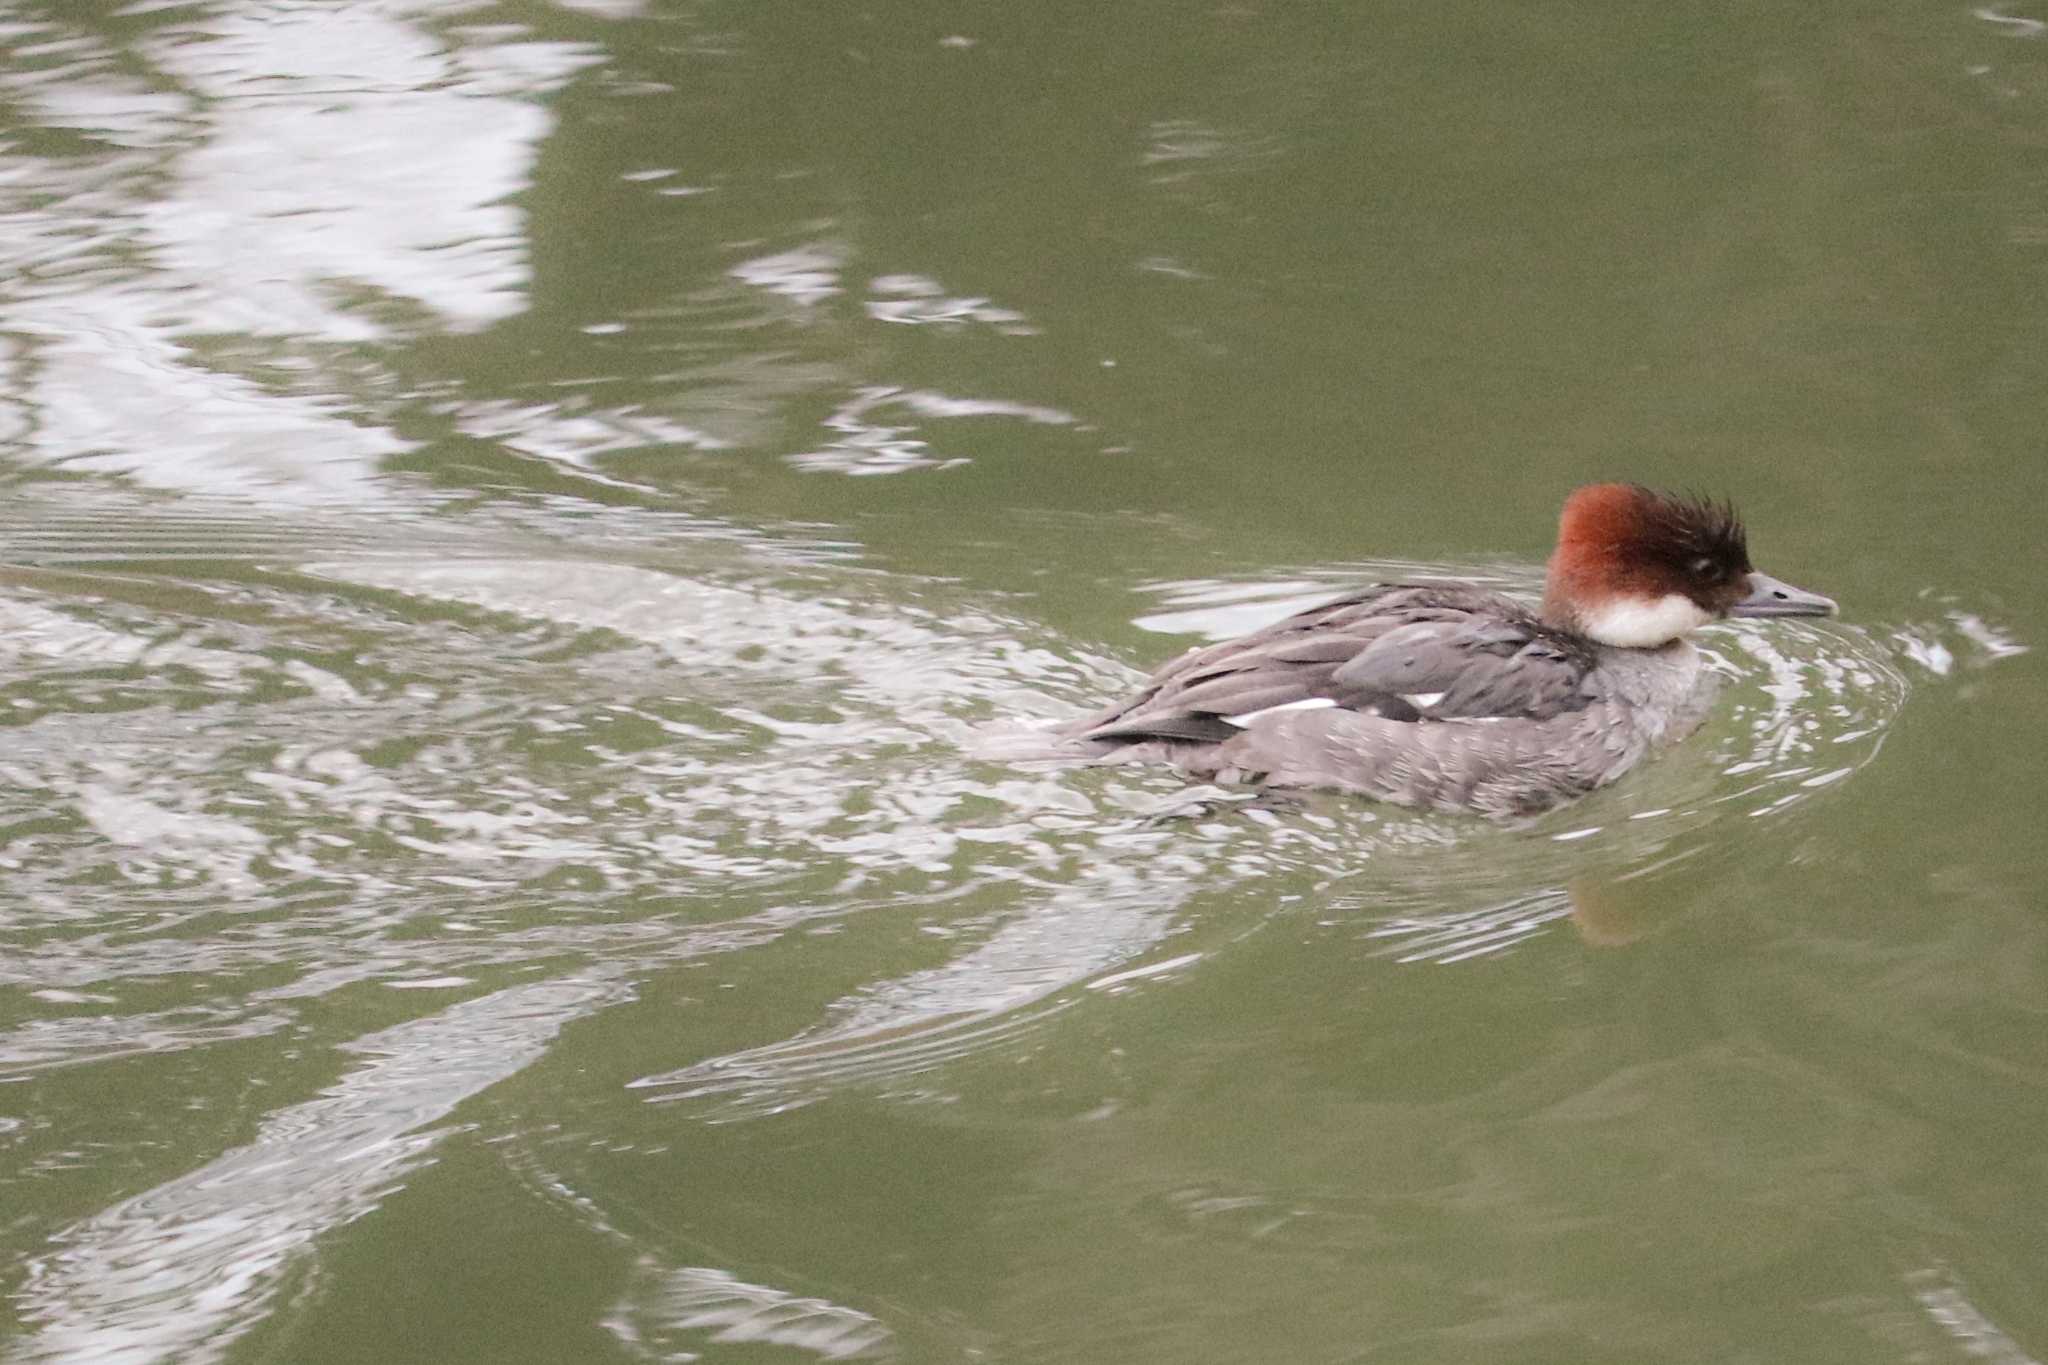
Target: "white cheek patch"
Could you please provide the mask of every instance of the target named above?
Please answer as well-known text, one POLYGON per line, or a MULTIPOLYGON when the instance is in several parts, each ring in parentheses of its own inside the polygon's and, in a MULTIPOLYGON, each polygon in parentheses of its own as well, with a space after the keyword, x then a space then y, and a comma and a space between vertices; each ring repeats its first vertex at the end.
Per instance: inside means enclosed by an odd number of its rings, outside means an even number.
POLYGON ((1713 616, 1683 594, 1672 593, 1656 599, 1615 598, 1582 615, 1583 633, 1599 643, 1623 648, 1654 648, 1674 641, 1712 620, 1713 616))
POLYGON ((1337 706, 1337 702, 1331 699, 1316 697, 1277 705, 1222 718, 1229 724, 1243 729, 1259 718, 1283 712, 1331 708, 1337 706))

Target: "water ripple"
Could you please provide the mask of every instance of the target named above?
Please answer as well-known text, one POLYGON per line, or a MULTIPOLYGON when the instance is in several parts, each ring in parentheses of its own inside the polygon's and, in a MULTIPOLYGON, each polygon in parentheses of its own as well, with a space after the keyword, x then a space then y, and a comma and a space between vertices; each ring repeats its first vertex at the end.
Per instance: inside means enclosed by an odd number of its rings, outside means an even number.
POLYGON ((32 1260, 16 1300, 28 1331, 9 1356, 19 1362, 95 1360, 114 1365, 170 1360, 201 1362, 223 1359, 232 1341, 253 1325, 316 1237, 375 1208, 441 1135, 425 1126, 444 1118, 457 1102, 531 1063, 564 1023, 615 998, 617 987, 605 979, 572 977, 498 992, 348 1043, 344 1050, 371 1059, 316 1098, 271 1113, 253 1141, 146 1192, 116 1204, 57 1234, 53 1250, 32 1260))

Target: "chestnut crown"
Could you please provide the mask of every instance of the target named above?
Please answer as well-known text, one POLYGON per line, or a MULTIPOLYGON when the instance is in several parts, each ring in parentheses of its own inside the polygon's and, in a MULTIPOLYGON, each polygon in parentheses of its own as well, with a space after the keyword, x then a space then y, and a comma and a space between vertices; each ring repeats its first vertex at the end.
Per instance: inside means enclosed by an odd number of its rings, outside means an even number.
POLYGON ((1834 602, 1758 574, 1750 562, 1745 528, 1730 504, 1702 497, 1661 492, 1628 482, 1582 486, 1569 496, 1561 514, 1557 544, 1548 566, 1542 616, 1551 624, 1613 646, 1651 648, 1667 644, 1711 620, 1727 616, 1831 615, 1834 602))

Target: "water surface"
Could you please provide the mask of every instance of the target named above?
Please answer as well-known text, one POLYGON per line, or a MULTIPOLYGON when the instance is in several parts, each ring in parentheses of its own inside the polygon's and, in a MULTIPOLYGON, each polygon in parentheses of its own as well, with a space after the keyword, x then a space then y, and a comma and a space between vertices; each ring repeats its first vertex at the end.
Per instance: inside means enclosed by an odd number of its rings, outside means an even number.
POLYGON ((2048 370, 2048 16, 2004 6, 1688 10, 1188 4, 239 3, 7 6, 0 24, 0 1129, 0 1361, 2008 1361, 2046 1360, 2048 940, 2033 776, 2048 756, 2040 683, 2048 370), (1841 599, 1842 619, 1710 630, 1724 697, 1700 736, 1617 788, 1512 829, 1329 798, 1268 809, 1152 771, 1058 771, 990 759, 977 735, 1091 708, 1173 653, 1377 577, 1454 572, 1532 593, 1563 491, 1616 475, 1735 496, 1763 568, 1841 599))

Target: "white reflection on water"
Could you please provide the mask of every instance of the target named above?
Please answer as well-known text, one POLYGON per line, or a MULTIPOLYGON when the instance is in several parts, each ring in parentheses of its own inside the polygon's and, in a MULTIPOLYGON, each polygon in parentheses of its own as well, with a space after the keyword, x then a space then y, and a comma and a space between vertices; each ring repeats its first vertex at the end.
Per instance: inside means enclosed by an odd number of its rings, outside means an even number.
POLYGON ((1225 169, 1242 169, 1246 164, 1275 156, 1281 148, 1275 139, 1222 128, 1193 117, 1157 120, 1147 130, 1149 143, 1139 157, 1140 164, 1150 169, 1148 178, 1155 184, 1172 185, 1199 174, 1213 174, 1225 169))
POLYGON ((535 1193, 566 1208, 583 1226, 632 1253, 633 1267, 623 1292, 599 1324, 636 1357, 661 1362, 696 1360, 703 1344, 764 1344, 804 1351, 830 1361, 895 1355, 900 1347, 896 1331, 872 1314, 811 1294, 799 1294, 705 1265, 676 1265, 643 1235, 625 1232, 599 1203, 541 1167, 526 1150, 506 1148, 507 1160, 535 1193))
POLYGON ((36 161, 14 153, 16 174, 0 183, 9 231, 0 237, 11 326, 23 340, 11 390, 24 415, 20 456, 68 469, 112 473, 161 488, 260 495, 275 503, 381 502, 378 465, 410 443, 344 415, 337 404, 208 367, 186 338, 211 333, 355 343, 419 329, 476 330, 524 308, 529 275, 518 194, 553 117, 539 100, 597 57, 574 44, 505 41, 504 31, 435 32, 445 6, 390 4, 217 7, 195 22, 167 12, 123 49, 53 21, 38 32, 37 57, 0 72, 0 87, 46 123, 92 139, 82 155, 36 161))
MULTIPOLYGON (((19 1076, 46 1069, 151 1053, 169 1052, 276 1033, 292 1023, 290 1016, 274 1011, 251 1011, 231 1006, 198 1006, 190 1008, 125 1015, 96 1015, 31 1020, 10 1031, 0 1033, 0 1076, 19 1076)), ((36 996, 56 1004, 115 1003, 115 997, 99 995, 84 997, 75 992, 43 991, 36 996)))
POLYGON ((442 1120, 458 1102, 530 1064, 565 1022, 619 997, 619 986, 603 976, 569 977, 497 992, 356 1040, 344 1049, 372 1059, 312 1100, 272 1112, 253 1140, 188 1173, 102 1211, 59 1234, 54 1251, 34 1259, 16 1301, 30 1331, 9 1356, 18 1361, 95 1361, 113 1365, 221 1360, 234 1339, 257 1322, 293 1264, 319 1234, 371 1212, 442 1135, 423 1126, 442 1120))
POLYGON ((329 565, 320 572, 616 632, 659 644, 703 684, 705 668, 738 671, 754 680, 726 703, 724 714, 755 729, 755 740, 726 766, 694 761, 674 775, 696 787, 649 797, 675 824, 658 848, 669 886, 691 876, 730 878, 798 870, 822 855, 848 869, 841 893, 909 873, 941 878, 945 896, 977 884, 1015 881, 1037 888, 1045 897, 946 966, 886 984, 835 1012, 832 1025, 786 1045, 647 1078, 641 1086, 680 1089, 679 1098, 742 1092, 744 1112, 783 1107, 813 1095, 804 1078, 820 1070, 835 1080, 922 1070, 1029 1021, 1022 1007, 1141 953, 1165 934, 1201 863, 1163 848, 1168 835, 1146 836, 1127 858, 1102 860, 1077 882, 1059 872, 1068 850, 1108 848, 1102 825, 1118 817, 1051 781, 982 781, 920 764, 861 774, 862 754, 963 736, 959 711, 989 689, 1015 685, 1052 662, 995 634, 991 624, 954 616, 944 631, 915 611, 873 612, 843 601, 809 599, 676 579, 622 566, 467 563, 435 566, 329 565), (713 808, 744 830, 749 863, 735 862, 723 841, 691 844, 685 831, 704 829, 713 808), (791 699, 810 693, 817 710, 801 718, 768 711, 778 691, 791 699), (795 837, 806 849, 772 856, 795 837))
MULTIPOLYGON (((0 1036, 0 1058, 25 1066, 76 1065, 136 1051, 171 1051, 288 1027, 296 1004, 368 979, 409 986, 574 955, 589 965, 545 986, 505 991, 348 1044, 382 1057, 322 1095, 274 1112, 253 1144, 63 1230, 20 1293, 28 1359, 208 1359, 265 1312, 292 1263, 321 1233, 374 1207, 438 1136, 412 1130, 533 1059, 565 1021, 617 1001, 639 976, 774 940, 799 926, 923 902, 939 915, 974 888, 1015 888, 996 922, 966 918, 959 961, 879 988, 835 1017, 835 1038, 887 1039, 872 1076, 973 1049, 1031 1022, 1030 1002, 1136 957, 1166 934, 1205 861, 1144 834, 1076 884, 1070 869, 1134 822, 1143 788, 1117 784, 1092 797, 1055 779, 965 774, 955 744, 972 712, 1064 678, 1110 683, 987 617, 877 596, 882 578, 804 566, 711 540, 668 570, 557 557, 355 557, 301 566, 285 586, 196 588, 183 609, 12 587, 4 601, 21 629, 0 643, 0 680, 41 710, 12 737, 0 824, 25 811, 56 813, 55 824, 6 850, 21 861, 14 931, 78 918, 142 931, 40 941, 8 974, 46 990, 95 986, 105 1015, 0 1036), (124 1012, 129 986, 180 974, 223 983, 202 1009, 124 1012), (246 914, 249 924, 184 936, 181 920, 246 914), (283 965, 293 979, 251 990, 234 975, 283 965), (789 892, 833 868, 836 883, 789 892)), ((692 1281, 667 1285, 640 1313, 644 1331, 703 1331, 846 1353, 873 1342, 824 1305, 767 1302, 759 1286, 692 1281)), ((745 1099, 809 1097, 763 1064, 745 1099)))
POLYGON ((889 386, 865 387, 826 418, 824 426, 840 435, 820 448, 791 456, 789 462, 802 469, 860 475, 890 474, 922 469, 943 469, 968 464, 967 457, 936 452, 913 424, 889 424, 875 416, 893 410, 923 418, 1015 418, 1045 426, 1067 426, 1077 421, 1072 414, 1051 407, 1000 400, 968 399, 889 386))
POLYGON ((1028 325, 1022 312, 996 305, 984 297, 949 297, 939 282, 912 273, 877 277, 869 283, 872 296, 864 306, 869 316, 875 320, 906 325, 959 325, 969 323, 989 324, 1008 335, 1034 335, 1036 330, 1028 325))
POLYGON ((377 330, 362 314, 336 308, 333 281, 351 281, 431 308, 440 328, 478 328, 523 308, 528 277, 521 212, 508 198, 526 187, 537 146, 553 119, 536 99, 599 58, 592 50, 559 43, 478 42, 474 31, 453 42, 426 27, 446 13, 438 4, 375 5, 262 7, 208 15, 200 24, 159 30, 144 47, 162 72, 204 101, 208 127, 179 158, 174 192, 150 197, 142 217, 160 265, 207 283, 206 327, 258 335, 278 332, 367 337, 377 330))
POLYGON ((325 403, 266 392, 248 380, 194 366, 183 349, 149 324, 106 312, 121 296, 102 294, 61 311, 45 310, 27 326, 39 336, 31 345, 35 363, 28 401, 36 415, 36 430, 27 447, 45 462, 72 471, 105 472, 156 488, 227 492, 257 490, 278 502, 380 502, 385 498, 374 477, 379 461, 410 446, 383 430, 342 421, 325 403))
MULTIPOLYGON (((1079 426, 1076 415, 1044 404, 992 398, 969 398, 891 384, 859 385, 822 423, 831 435, 814 447, 785 457, 798 469, 863 476, 956 468, 970 461, 960 450, 936 449, 929 430, 934 419, 1009 418, 1044 426, 1079 426)), ((793 324, 792 330, 807 328, 833 316, 823 305, 844 292, 848 250, 834 243, 809 243, 740 262, 727 274, 754 290, 795 305, 763 316, 757 310, 746 325, 793 324)), ((985 326, 1004 336, 1031 336, 1037 332, 1022 313, 976 296, 949 296, 939 281, 908 272, 876 276, 869 283, 870 296, 862 306, 867 318, 886 323, 947 328, 985 326)), ((728 369, 684 374, 695 389, 741 382, 748 388, 792 386, 809 395, 843 383, 835 362, 802 368, 772 354, 748 361, 744 375, 728 369)), ((698 402, 708 410, 733 403, 700 392, 698 402)), ((700 297, 668 310, 700 311, 710 305, 700 297)), ((758 408, 764 395, 756 392, 747 406, 758 408)))
POLYGON ((1968 1298, 1953 1272, 1943 1265, 1911 1273, 1905 1279, 1915 1298, 1932 1323, 1957 1343, 1969 1357, 1999 1365, 2040 1365, 2036 1358, 2029 1354, 1968 1298))
POLYGON ((726 449, 728 443, 702 430, 660 414, 636 410, 571 409, 561 403, 518 403, 501 400, 464 405, 458 416, 458 427, 467 435, 590 471, 602 456, 614 452, 664 446, 710 451, 726 449))
POLYGON ((694 1337, 720 1344, 758 1343, 800 1350, 827 1360, 857 1359, 891 1353, 894 1334, 872 1315, 813 1297, 804 1297, 745 1281, 716 1268, 686 1267, 664 1272, 643 1262, 637 1282, 603 1324, 623 1344, 645 1359, 667 1361, 695 1359, 680 1345, 694 1337))
POLYGON ((872 1085, 934 1070, 951 1060, 1005 1043, 1068 1003, 1048 998, 1144 951, 1162 938, 1192 888, 1168 876, 1146 879, 1125 869, 1110 869, 1058 890, 946 965, 883 982, 834 1006, 830 1023, 783 1042, 723 1056, 633 1081, 633 1088, 650 1090, 652 1101, 723 1099, 705 1115, 715 1121, 782 1112, 851 1084, 872 1085))
POLYGON ((839 279, 845 253, 843 248, 830 244, 813 244, 748 260, 732 268, 730 275, 744 283, 791 300, 804 307, 816 305, 840 293, 839 279))
POLYGON ((1973 9, 1971 13, 1975 18, 2003 29, 2008 37, 2035 39, 2048 35, 2048 22, 2029 17, 2007 14, 1997 7, 1986 6, 1973 9))

